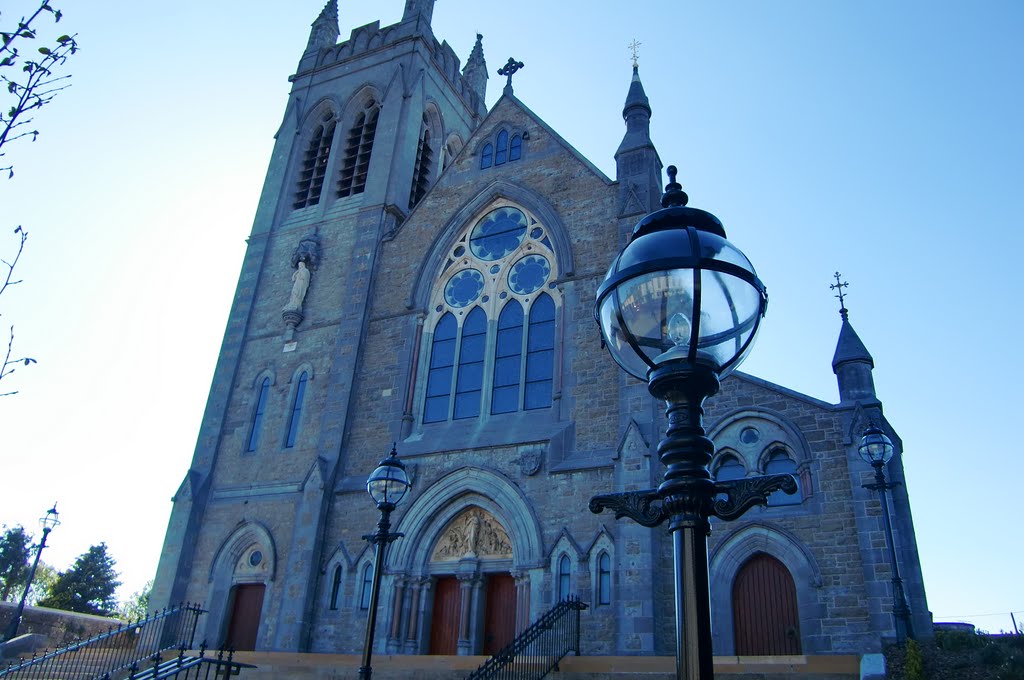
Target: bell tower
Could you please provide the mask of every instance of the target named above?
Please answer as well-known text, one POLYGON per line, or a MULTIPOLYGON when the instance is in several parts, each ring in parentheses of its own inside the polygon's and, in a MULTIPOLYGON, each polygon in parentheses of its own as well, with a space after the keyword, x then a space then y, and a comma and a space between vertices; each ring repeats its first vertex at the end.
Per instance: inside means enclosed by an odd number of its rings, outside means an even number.
POLYGON ((320 540, 336 487, 346 475, 348 422, 355 370, 362 357, 372 292, 379 283, 378 257, 382 242, 394 234, 431 188, 486 113, 482 47, 478 36, 466 77, 451 46, 435 39, 430 24, 434 0, 407 0, 401 22, 383 28, 377 21, 351 30, 348 39, 340 42, 338 0, 329 0, 314 21, 296 71, 263 186, 191 466, 175 497, 152 597, 155 607, 183 601, 202 601, 210 612, 199 638, 217 639, 233 624, 237 563, 257 554, 274 569, 249 569, 246 585, 265 593, 256 636, 256 648, 300 652, 309 647, 312 604, 322 558, 320 540))

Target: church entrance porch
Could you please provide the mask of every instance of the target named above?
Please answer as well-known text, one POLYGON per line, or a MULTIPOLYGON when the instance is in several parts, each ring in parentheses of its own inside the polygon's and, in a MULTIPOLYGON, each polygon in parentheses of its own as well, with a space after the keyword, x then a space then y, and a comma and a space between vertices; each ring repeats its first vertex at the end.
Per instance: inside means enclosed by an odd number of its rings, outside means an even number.
POLYGON ((514 639, 516 633, 517 613, 517 584, 511 573, 491 573, 482 575, 439 576, 434 583, 434 599, 431 618, 429 653, 433 655, 493 655, 514 639))

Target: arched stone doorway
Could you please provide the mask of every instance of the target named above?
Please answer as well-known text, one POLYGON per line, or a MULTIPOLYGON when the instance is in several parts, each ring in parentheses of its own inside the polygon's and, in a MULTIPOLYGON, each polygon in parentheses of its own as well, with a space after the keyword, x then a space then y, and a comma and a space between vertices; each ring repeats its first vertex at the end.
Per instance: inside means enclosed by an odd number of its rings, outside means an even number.
POLYGON ((492 514, 477 506, 470 506, 451 520, 441 533, 431 554, 429 569, 434 576, 434 595, 430 624, 430 654, 494 654, 514 638, 516 631, 517 594, 515 581, 509 570, 514 552, 507 531, 492 514))
POLYGON ((737 655, 761 656, 774 655, 795 655, 801 653, 799 622, 796 588, 792 577, 787 568, 780 561, 765 553, 757 553, 744 563, 738 572, 733 585, 732 593, 735 651, 737 655))

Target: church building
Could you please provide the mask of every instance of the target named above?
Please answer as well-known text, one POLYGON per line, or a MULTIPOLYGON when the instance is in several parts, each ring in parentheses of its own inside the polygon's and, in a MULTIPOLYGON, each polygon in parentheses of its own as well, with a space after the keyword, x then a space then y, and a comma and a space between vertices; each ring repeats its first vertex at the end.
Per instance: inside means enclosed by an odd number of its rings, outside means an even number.
MULTIPOLYGON (((337 2, 330 0, 315 21, 295 73, 243 262, 192 463, 176 494, 152 595, 154 606, 200 601, 207 610, 195 639, 242 649, 355 654, 361 650, 373 575, 373 550, 365 540, 380 516, 366 491, 366 477, 395 446, 413 485, 391 520, 402 537, 389 546, 383 573, 375 651, 393 654, 492 654, 564 597, 582 598, 583 654, 672 655, 674 647, 671 540, 668 532, 587 511, 591 496, 658 486, 663 470, 655 448, 664 431, 664 406, 616 365, 602 345, 593 314, 597 287, 637 221, 660 206, 664 169, 649 131, 652 108, 636 66, 622 77, 624 131, 609 178, 514 95, 511 59, 501 98, 488 110, 484 102, 489 75, 480 35, 465 63, 431 32, 432 0, 407 0, 400 23, 357 27, 340 43, 337 2)), ((901 441, 884 416, 872 382, 873 360, 843 312, 833 365, 841 402, 830 404, 747 374, 734 373, 705 405, 708 433, 717 445, 711 472, 722 480, 789 471, 800 482, 797 495, 778 494, 734 522, 713 521, 709 550, 715 654, 851 654, 875 651, 894 634, 890 569, 879 496, 866 488, 874 473, 856 453, 860 435, 874 422, 896 443, 887 477, 902 482, 901 441)), ((931 628, 906 486, 891 492, 895 543, 916 630, 931 628)))

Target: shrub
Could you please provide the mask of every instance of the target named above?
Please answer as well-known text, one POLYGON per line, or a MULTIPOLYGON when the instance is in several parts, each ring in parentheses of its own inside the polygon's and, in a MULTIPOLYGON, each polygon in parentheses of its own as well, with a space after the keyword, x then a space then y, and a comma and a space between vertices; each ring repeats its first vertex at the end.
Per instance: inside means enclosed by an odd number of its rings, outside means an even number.
POLYGON ((924 662, 920 647, 914 640, 908 640, 906 644, 905 657, 905 680, 925 680, 924 669, 924 662))

